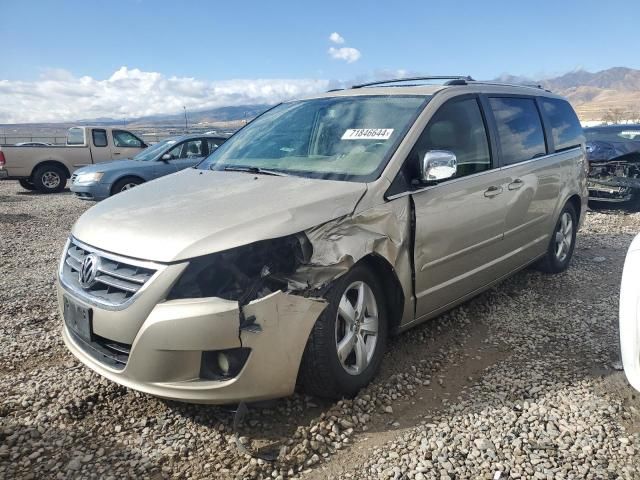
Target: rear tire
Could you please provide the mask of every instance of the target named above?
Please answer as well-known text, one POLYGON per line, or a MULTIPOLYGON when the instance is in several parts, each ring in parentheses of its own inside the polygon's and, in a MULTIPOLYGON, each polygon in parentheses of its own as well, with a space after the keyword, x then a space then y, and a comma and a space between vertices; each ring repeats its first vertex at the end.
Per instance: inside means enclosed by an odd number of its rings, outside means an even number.
POLYGON ((144 182, 140 179, 135 177, 125 177, 115 182, 111 190, 111 196, 134 187, 139 185, 144 182))
POLYGON ((554 274, 565 271, 569 266, 574 250, 578 224, 577 214, 574 207, 571 203, 567 203, 563 208, 555 225, 548 247, 546 255, 538 262, 537 267, 541 271, 554 274))
POLYGON ((329 304, 317 320, 306 345, 300 368, 299 382, 305 392, 317 396, 331 398, 351 397, 370 382, 379 370, 386 347, 388 326, 387 315, 382 289, 375 275, 365 265, 358 265, 338 279, 325 296, 329 304))
POLYGON ((37 167, 33 174, 33 184, 37 190, 43 193, 57 193, 62 191, 65 187, 67 178, 66 173, 63 168, 54 164, 50 164, 37 167))
POLYGON ((20 178, 19 183, 21 186, 23 188, 27 190, 32 191, 36 190, 36 187, 30 180, 26 179, 21 179, 20 178))

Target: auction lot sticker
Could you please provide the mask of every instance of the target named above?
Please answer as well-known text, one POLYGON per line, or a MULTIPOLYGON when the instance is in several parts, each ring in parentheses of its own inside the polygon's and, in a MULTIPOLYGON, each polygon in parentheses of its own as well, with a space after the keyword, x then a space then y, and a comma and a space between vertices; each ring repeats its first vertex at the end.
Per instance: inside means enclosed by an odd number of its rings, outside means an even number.
POLYGON ((388 140, 393 133, 394 129, 380 129, 373 128, 369 129, 347 129, 341 138, 343 140, 375 139, 376 140, 388 140))

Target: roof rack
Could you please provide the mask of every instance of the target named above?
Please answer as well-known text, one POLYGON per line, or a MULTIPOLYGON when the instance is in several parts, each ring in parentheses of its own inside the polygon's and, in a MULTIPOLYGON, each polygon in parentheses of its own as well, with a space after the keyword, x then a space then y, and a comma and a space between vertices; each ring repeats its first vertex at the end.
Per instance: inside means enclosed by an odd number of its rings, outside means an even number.
POLYGON ((550 90, 546 89, 540 84, 522 84, 508 83, 502 82, 488 81, 474 80, 473 82, 477 84, 489 85, 502 86, 523 87, 540 89, 548 92, 552 92, 550 90))
POLYGON ((443 80, 450 80, 444 84, 459 85, 466 84, 467 81, 474 81, 473 78, 467 75, 468 76, 428 76, 412 77, 393 79, 365 83, 351 86, 354 89, 385 84, 412 81, 443 80))

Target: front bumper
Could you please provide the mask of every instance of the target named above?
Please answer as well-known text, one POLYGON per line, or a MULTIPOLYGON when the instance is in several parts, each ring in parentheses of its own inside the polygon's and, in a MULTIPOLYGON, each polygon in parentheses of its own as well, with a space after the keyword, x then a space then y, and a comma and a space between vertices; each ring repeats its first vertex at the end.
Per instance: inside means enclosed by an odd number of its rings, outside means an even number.
POLYGON ((625 262, 621 284, 619 317, 621 355, 625 373, 629 382, 636 390, 640 391, 640 264, 640 234, 631 244, 625 262))
POLYGON ((108 198, 110 194, 111 185, 95 182, 90 183, 72 183, 70 189, 77 197, 83 200, 98 201, 108 198))
MULTIPOLYGON (((279 291, 250 303, 242 308, 245 318, 255 317, 255 322, 246 330, 240 328, 240 310, 237 302, 214 298, 162 301, 154 306, 135 335, 123 367, 117 368, 101 360, 63 323, 63 338, 70 351, 83 363, 101 375, 121 385, 159 397, 193 403, 223 404, 241 401, 256 401, 287 396, 293 393, 300 362, 310 331, 326 304, 323 300, 308 299, 279 291), (234 378, 219 380, 203 379, 199 377, 203 352, 229 349, 238 347, 250 348, 251 352, 243 368, 234 378)), ((138 302, 145 303, 147 291, 127 309, 116 311, 104 310, 88 304, 58 283, 58 300, 61 307, 64 294, 84 307, 93 309, 93 330, 99 332, 100 338, 116 337, 105 332, 105 327, 113 320, 117 323, 135 322, 136 318, 128 318, 135 310, 138 302)))

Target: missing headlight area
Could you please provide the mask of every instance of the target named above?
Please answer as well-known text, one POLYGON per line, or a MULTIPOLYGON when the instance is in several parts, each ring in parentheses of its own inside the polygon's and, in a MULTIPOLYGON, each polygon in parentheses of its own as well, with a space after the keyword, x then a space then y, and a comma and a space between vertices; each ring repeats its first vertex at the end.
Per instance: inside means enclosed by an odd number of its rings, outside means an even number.
POLYGON ((616 202, 621 202, 631 200, 634 195, 640 192, 640 155, 636 154, 624 155, 608 161, 591 161, 588 181, 589 195, 590 200, 616 202))
POLYGON ((287 291, 287 277, 292 274, 301 266, 308 262, 312 254, 312 247, 304 233, 290 236, 257 242, 226 251, 201 257, 192 261, 169 295, 168 300, 187 298, 215 297, 238 301, 240 306, 279 290, 287 291))

